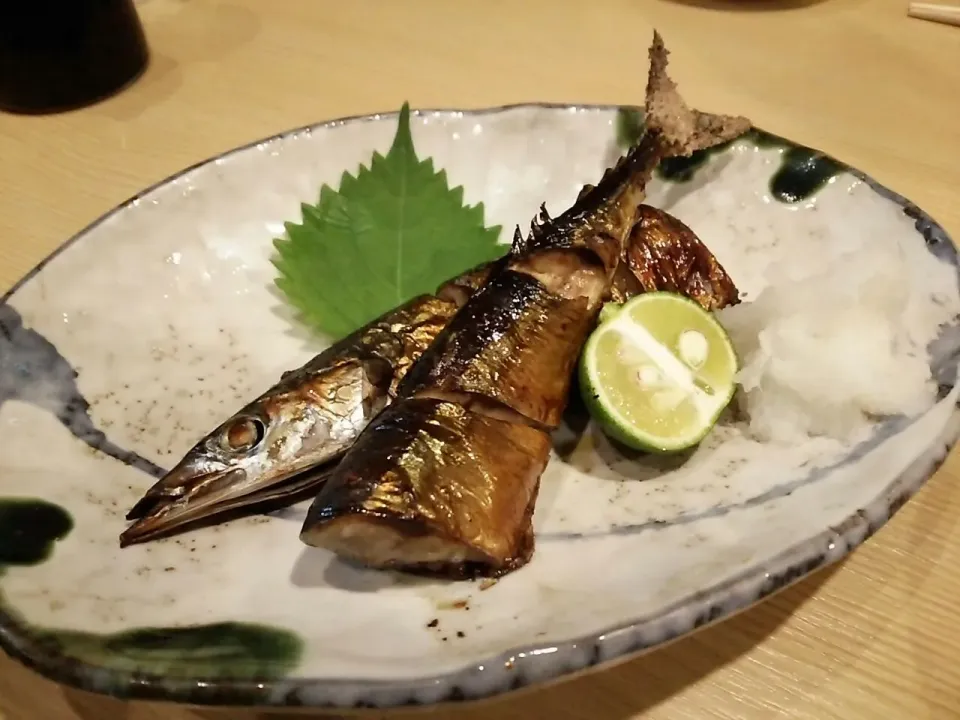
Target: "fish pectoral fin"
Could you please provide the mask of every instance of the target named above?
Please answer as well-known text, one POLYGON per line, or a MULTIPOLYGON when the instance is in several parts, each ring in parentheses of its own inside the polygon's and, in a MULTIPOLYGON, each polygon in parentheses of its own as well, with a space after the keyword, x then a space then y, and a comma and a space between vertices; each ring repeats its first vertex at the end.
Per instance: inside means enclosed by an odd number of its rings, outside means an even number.
POLYGON ((738 303, 739 293, 732 280, 716 258, 691 228, 677 218, 662 210, 642 203, 637 209, 638 219, 629 234, 623 256, 631 274, 644 284, 647 291, 672 291, 686 295, 709 311, 738 303))

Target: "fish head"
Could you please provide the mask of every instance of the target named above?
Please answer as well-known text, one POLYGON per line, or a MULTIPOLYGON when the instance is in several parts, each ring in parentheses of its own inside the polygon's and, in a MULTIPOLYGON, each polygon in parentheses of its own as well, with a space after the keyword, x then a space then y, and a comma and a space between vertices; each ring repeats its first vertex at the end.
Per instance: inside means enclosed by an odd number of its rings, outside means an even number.
POLYGON ((172 469, 152 486, 126 516, 135 522, 121 534, 121 546, 151 539, 172 529, 225 511, 259 503, 265 494, 276 500, 287 481, 300 473, 327 465, 349 447, 369 417, 381 410, 389 398, 385 388, 390 378, 358 363, 343 363, 318 376, 295 383, 283 383, 238 412, 194 445, 172 469))

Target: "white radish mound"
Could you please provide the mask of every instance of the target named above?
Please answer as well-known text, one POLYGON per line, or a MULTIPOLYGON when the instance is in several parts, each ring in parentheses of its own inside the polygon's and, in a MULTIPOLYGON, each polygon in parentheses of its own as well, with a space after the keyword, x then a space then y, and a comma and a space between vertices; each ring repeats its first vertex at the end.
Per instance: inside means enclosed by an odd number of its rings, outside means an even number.
POLYGON ((758 440, 789 443, 820 435, 845 440, 881 417, 900 414, 913 415, 932 406, 937 391, 929 367, 928 345, 937 337, 940 328, 960 312, 956 268, 930 254, 919 237, 906 247, 894 239, 874 236, 856 251, 823 261, 819 272, 798 277, 796 268, 808 264, 786 261, 769 267, 767 286, 754 300, 720 311, 717 316, 729 333, 740 359, 741 369, 736 379, 739 386, 736 401, 748 418, 748 432, 758 440))

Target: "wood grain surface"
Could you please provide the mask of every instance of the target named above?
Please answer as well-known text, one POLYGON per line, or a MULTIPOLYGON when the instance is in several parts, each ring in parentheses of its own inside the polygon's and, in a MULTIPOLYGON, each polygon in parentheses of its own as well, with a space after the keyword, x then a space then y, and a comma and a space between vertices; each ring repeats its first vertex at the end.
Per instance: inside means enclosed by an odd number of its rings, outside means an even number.
MULTIPOLYGON (((118 96, 91 108, 46 118, 0 115, 0 287, 7 287, 73 233, 138 190, 213 154, 284 129, 337 116, 396 109, 405 99, 415 106, 474 107, 535 100, 595 103, 641 102, 650 30, 656 25, 673 51, 672 69, 686 96, 699 107, 747 115, 760 126, 834 154, 915 201, 960 238, 960 29, 907 18, 905 0, 758 0, 724 3, 707 0, 597 0, 591 3, 536 0, 349 0, 140 0, 139 7, 154 56, 141 80, 118 96)), ((960 461, 956 455, 886 527, 841 565, 825 570, 749 611, 640 658, 545 688, 488 703, 421 714, 433 720, 486 718, 572 720, 767 718, 874 720, 960 717, 960 461)), ((0 663, 0 712, 10 720, 271 720, 279 713, 186 709, 158 704, 128 704, 57 687, 2 656, 0 663)))

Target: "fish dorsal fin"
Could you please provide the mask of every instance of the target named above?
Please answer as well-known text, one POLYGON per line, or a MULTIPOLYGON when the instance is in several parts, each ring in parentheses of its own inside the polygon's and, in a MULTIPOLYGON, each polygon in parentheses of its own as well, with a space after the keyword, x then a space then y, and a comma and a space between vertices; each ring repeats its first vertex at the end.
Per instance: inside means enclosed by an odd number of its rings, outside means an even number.
POLYGON ((527 251, 527 241, 523 236, 522 232, 519 225, 517 225, 514 234, 509 254, 515 256, 521 255, 527 251))
POLYGON ((539 214, 532 219, 531 223, 530 234, 527 242, 535 246, 542 243, 546 233, 545 229, 552 220, 546 208, 546 204, 542 203, 540 207, 539 214))
POLYGON ((591 191, 595 190, 597 186, 606 185, 609 181, 609 177, 615 174, 621 174, 623 167, 628 159, 629 155, 622 155, 616 160, 615 164, 605 169, 600 179, 596 185, 591 187, 589 192, 582 193, 581 199, 591 191))

